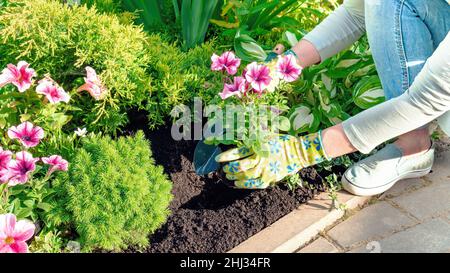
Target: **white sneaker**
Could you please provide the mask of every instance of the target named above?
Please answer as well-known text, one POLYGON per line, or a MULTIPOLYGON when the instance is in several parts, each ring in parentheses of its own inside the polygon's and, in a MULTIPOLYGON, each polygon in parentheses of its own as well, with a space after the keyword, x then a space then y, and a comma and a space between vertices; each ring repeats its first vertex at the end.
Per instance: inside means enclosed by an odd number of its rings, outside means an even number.
POLYGON ((395 144, 389 144, 373 155, 356 163, 347 170, 342 177, 342 184, 344 189, 353 194, 361 196, 370 196, 380 194, 386 191, 390 188, 398 181, 404 179, 421 177, 427 175, 431 170, 434 160, 434 156, 435 150, 433 145, 429 150, 424 153, 404 157, 401 150, 395 144))

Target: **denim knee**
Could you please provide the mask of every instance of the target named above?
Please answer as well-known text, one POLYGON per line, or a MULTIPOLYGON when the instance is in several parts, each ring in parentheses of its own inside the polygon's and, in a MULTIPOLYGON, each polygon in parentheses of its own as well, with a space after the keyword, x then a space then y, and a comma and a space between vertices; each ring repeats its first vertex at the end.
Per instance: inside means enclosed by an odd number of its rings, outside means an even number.
POLYGON ((450 7, 445 0, 432 0, 428 1, 410 0, 365 0, 365 8, 366 28, 372 52, 385 92, 386 99, 390 99, 399 96, 408 89, 428 58, 432 55, 437 46, 445 37, 450 30, 450 7))

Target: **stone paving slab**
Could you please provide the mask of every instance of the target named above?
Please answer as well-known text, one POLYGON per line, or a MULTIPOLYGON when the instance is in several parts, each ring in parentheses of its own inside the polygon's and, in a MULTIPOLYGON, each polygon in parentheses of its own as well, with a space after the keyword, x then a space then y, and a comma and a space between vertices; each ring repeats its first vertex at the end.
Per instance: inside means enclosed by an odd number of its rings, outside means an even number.
MULTIPOLYGON (((314 200, 302 205, 296 210, 283 217, 273 224, 248 239, 230 251, 228 253, 291 253, 296 251, 309 242, 321 232, 341 218, 346 211, 332 208, 332 202, 326 193, 322 193, 314 200)), ((352 195, 341 190, 338 194, 338 200, 341 204, 345 204, 347 209, 353 209, 366 203, 371 198, 365 197, 360 197, 352 195)))
MULTIPOLYGON (((437 154, 432 173, 420 179, 412 179, 401 181, 387 192, 380 197, 378 202, 363 209, 353 216, 335 226, 322 236, 327 238, 329 243, 339 250, 351 250, 350 252, 441 252, 450 253, 450 138, 436 143, 437 154)), ((319 242, 320 238, 315 243, 315 251, 320 252, 319 246, 323 246, 323 250, 329 250, 330 246, 319 242)))
POLYGON ((432 170, 432 173, 429 174, 424 178, 428 181, 432 181, 434 183, 449 183, 450 179, 450 152, 448 151, 438 151, 435 160, 432 170))
POLYGON ((423 220, 442 215, 446 214, 446 212, 450 212, 450 181, 448 182, 442 182, 435 184, 429 186, 418 190, 411 193, 402 195, 391 200, 414 216, 421 220, 423 220))
POLYGON ((386 202, 382 201, 366 208, 356 214, 328 231, 327 234, 341 246, 345 248, 348 248, 355 244, 375 238, 386 236, 405 227, 411 226, 417 223, 417 222, 386 202))
POLYGON ((414 191, 420 188, 424 187, 429 184, 428 182, 422 179, 418 178, 413 178, 415 179, 406 179, 398 182, 390 189, 385 193, 380 196, 380 199, 388 198, 392 198, 408 192, 414 191))
POLYGON ((298 253, 336 253, 340 251, 334 246, 334 245, 324 238, 320 237, 307 246, 301 249, 298 253))
MULTIPOLYGON (((379 241, 373 241, 371 245, 378 245, 376 249, 377 252, 386 253, 436 253, 447 252, 450 245, 450 224, 444 220, 437 218, 439 219, 434 219, 397 233, 379 241)), ((365 253, 369 252, 365 246, 350 251, 354 253, 365 253)))

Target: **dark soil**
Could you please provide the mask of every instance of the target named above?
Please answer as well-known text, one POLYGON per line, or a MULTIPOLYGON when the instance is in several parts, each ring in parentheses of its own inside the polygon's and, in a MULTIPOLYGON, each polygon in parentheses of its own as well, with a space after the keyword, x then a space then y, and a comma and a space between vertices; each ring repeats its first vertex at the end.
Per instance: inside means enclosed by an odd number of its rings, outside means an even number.
POLYGON ((314 195, 323 190, 322 177, 312 168, 304 169, 301 173, 302 178, 313 186, 314 190, 300 188, 292 192, 286 186, 282 185, 267 190, 242 190, 230 188, 230 183, 219 174, 211 174, 205 177, 199 177, 195 172, 192 162, 196 141, 174 141, 170 134, 170 127, 163 128, 152 132, 145 130, 146 121, 143 115, 134 115, 133 126, 130 130, 144 129, 148 138, 151 142, 153 153, 156 163, 162 165, 173 182, 173 192, 174 198, 170 206, 172 213, 165 224, 150 237, 151 243, 146 252, 176 252, 180 253, 211 252, 226 252, 295 209, 301 204, 311 199, 314 195))

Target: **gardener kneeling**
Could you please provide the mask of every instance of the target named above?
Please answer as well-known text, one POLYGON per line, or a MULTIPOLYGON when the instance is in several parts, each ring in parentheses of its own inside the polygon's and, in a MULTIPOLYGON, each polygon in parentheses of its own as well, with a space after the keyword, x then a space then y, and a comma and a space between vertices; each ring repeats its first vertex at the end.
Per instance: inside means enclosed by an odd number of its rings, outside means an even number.
POLYGON ((356 195, 375 195, 386 191, 401 179, 424 176, 430 172, 434 159, 434 148, 430 139, 427 125, 438 117, 442 129, 450 135, 450 61, 450 4, 445 0, 422 1, 418 0, 395 1, 357 0, 348 0, 289 51, 296 57, 299 66, 306 67, 318 63, 336 54, 356 41, 367 31, 370 46, 381 81, 388 101, 363 112, 339 124, 319 132, 298 138, 286 135, 277 135, 267 140, 264 145, 269 154, 266 158, 246 149, 235 149, 227 151, 217 156, 216 160, 220 162, 230 162, 223 167, 228 179, 236 180, 235 185, 240 188, 265 188, 306 167, 350 153, 357 151, 368 153, 385 141, 398 137, 394 143, 388 145, 373 155, 355 164, 346 171, 342 180, 343 188, 356 195))

